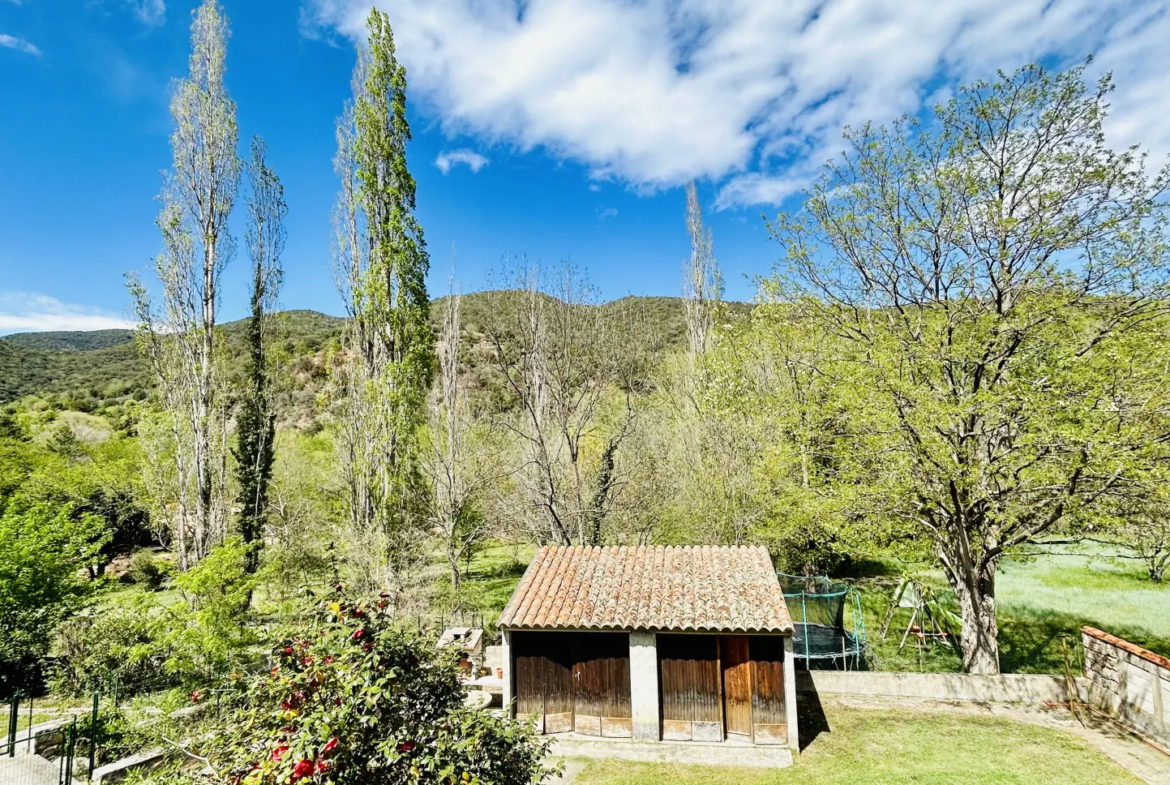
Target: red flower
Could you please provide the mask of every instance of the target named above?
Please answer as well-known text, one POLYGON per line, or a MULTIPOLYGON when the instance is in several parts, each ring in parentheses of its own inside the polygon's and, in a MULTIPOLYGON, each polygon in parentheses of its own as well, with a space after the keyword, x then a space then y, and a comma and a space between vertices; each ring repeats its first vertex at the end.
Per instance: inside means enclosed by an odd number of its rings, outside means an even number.
POLYGON ((352 616, 356 618, 364 618, 368 615, 360 608, 354 608, 352 612, 352 616))
POLYGON ((390 594, 384 591, 379 593, 379 597, 385 599, 390 597, 390 594))
POLYGON ((272 668, 271 672, 271 676, 273 677, 277 677, 279 673, 279 666, 277 666, 272 668))
POLYGON ((380 599, 378 603, 378 607, 381 609, 385 609, 388 605, 388 600, 384 599, 380 599))
POLYGON ((416 744, 412 741, 405 741, 399 744, 399 749, 403 752, 409 752, 413 750, 416 744))
POLYGON ((365 636, 365 630, 360 628, 354 631, 350 636, 352 640, 358 640, 365 636))
POLYGON ((312 665, 314 661, 312 657, 306 657, 303 661, 303 665, 307 667, 312 665))
POLYGON ((304 759, 295 764, 292 774, 292 781, 294 782, 313 774, 315 769, 315 765, 312 760, 304 759))
POLYGON ((274 749, 271 755, 271 759, 275 762, 278 762, 289 748, 289 745, 280 745, 274 749))
POLYGON ((339 747, 340 741, 335 737, 333 737, 325 744, 321 751, 322 758, 331 754, 339 747))
POLYGON ((317 763, 317 771, 318 773, 326 771, 329 767, 329 763, 324 760, 319 760, 317 763))
POLYGON ((368 640, 362 644, 363 651, 368 652, 372 650, 372 645, 368 640))
POLYGON ((335 661, 333 657, 331 655, 327 655, 323 660, 323 664, 327 665, 331 664, 335 661))
POLYGON ((194 690, 191 695, 191 699, 193 703, 197 703, 201 700, 202 694, 200 690, 194 690))
POLYGON ((287 700, 283 700, 280 704, 280 708, 285 711, 289 710, 293 708, 293 706, 291 702, 287 700))
POLYGON ((294 650, 290 647, 285 647, 284 651, 286 655, 292 655, 294 650))

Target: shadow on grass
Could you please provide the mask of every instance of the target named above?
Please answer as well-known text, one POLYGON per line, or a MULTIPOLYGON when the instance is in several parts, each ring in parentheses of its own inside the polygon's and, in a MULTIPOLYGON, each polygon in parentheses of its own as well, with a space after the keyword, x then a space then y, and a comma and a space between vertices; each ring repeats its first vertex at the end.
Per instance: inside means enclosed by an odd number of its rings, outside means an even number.
POLYGON ((797 693, 797 703, 799 748, 801 752, 808 748, 822 733, 831 733, 831 728, 818 694, 813 688, 797 693))
MULTIPOLYGON (((1080 629, 1084 626, 1101 626, 1101 622, 1081 615, 1048 611, 1038 611, 1015 608, 1001 608, 999 622, 1000 659, 1002 671, 1009 673, 1062 673, 1065 666, 1065 646, 1067 641, 1069 664, 1075 675, 1083 670, 1083 655, 1080 644, 1080 629)), ((1105 631, 1162 655, 1170 655, 1170 638, 1153 635, 1142 629, 1124 625, 1109 625, 1105 631)))

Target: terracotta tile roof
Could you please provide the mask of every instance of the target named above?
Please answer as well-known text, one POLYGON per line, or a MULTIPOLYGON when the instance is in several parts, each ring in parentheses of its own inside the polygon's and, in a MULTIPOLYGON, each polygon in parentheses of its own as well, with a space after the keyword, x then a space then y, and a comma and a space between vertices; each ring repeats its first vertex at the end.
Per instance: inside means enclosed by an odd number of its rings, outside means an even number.
POLYGON ((765 547, 571 547, 545 546, 533 559, 497 624, 504 629, 589 629, 792 633, 793 627, 773 565, 765 547))

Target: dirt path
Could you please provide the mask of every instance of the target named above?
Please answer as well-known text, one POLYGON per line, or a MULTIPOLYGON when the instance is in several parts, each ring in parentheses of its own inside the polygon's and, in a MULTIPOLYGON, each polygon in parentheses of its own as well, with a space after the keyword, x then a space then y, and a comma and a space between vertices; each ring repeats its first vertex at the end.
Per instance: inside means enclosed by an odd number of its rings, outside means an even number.
POLYGON ((1086 717, 1087 722, 1083 725, 1073 717, 1067 709, 1030 708, 1000 705, 930 701, 891 698, 850 696, 836 696, 828 700, 842 707, 860 709, 893 709, 941 711, 1000 717, 1026 723, 1064 730, 1084 740, 1149 785, 1167 785, 1170 781, 1170 756, 1156 749, 1133 735, 1115 723, 1098 717, 1086 717))

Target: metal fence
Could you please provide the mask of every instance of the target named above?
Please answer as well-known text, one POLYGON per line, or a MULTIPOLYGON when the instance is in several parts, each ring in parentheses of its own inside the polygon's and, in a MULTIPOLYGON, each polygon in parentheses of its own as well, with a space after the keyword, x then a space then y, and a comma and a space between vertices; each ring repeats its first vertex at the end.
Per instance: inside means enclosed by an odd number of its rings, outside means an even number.
POLYGON ((35 700, 14 697, 7 707, 7 728, 0 749, 0 781, 7 785, 70 785, 76 780, 91 781, 101 743, 99 713, 99 696, 94 693, 91 708, 82 711, 41 708, 39 715, 35 700), (60 715, 38 723, 36 718, 53 715, 60 715))

